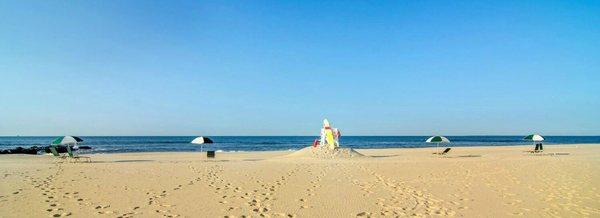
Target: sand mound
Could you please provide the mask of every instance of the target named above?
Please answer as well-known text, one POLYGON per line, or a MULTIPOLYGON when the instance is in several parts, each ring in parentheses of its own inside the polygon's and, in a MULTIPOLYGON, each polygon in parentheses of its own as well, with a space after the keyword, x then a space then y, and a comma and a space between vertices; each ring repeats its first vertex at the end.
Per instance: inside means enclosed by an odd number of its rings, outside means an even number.
POLYGON ((309 157, 327 159, 345 158, 349 158, 366 157, 366 156, 356 151, 351 148, 339 148, 331 150, 324 148, 315 148, 311 146, 304 148, 295 152, 291 154, 287 155, 287 157, 309 157))

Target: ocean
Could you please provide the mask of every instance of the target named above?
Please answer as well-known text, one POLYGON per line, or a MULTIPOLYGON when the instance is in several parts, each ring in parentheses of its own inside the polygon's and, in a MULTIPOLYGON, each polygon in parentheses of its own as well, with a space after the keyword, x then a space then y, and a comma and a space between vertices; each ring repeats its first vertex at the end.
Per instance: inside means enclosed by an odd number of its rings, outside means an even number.
MULTIPOLYGON (((81 153, 113 153, 136 152, 166 152, 189 151, 200 151, 200 145, 188 143, 196 137, 192 136, 80 136, 84 141, 82 145, 92 146, 92 150, 80 150, 81 153)), ((216 143, 203 145, 203 150, 212 150, 228 152, 254 151, 296 150, 311 145, 316 136, 210 136, 216 143)), ((341 146, 353 148, 404 148, 435 147, 435 144, 429 144, 424 142, 429 136, 342 136, 340 140, 341 146)), ((442 146, 496 146, 527 145, 533 143, 522 140, 523 136, 446 136, 452 143, 442 146)), ((0 137, 0 149, 12 149, 19 146, 26 148, 33 146, 47 146, 55 137, 46 136, 22 137, 0 137)), ((567 144, 600 143, 600 136, 545 136, 544 144, 567 144)))

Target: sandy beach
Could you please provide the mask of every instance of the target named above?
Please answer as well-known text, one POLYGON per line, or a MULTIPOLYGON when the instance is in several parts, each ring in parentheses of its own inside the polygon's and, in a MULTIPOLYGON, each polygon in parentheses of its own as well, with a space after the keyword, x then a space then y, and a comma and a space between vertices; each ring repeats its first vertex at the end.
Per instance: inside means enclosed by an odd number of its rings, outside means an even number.
POLYGON ((515 216, 534 217, 599 217, 600 211, 600 144, 578 144, 574 145, 547 145, 544 154, 536 155, 525 153, 532 146, 478 147, 454 147, 446 157, 431 155, 435 148, 393 149, 373 149, 357 150, 366 157, 324 159, 284 152, 217 153, 216 159, 208 159, 202 153, 131 153, 90 155, 93 163, 68 163, 47 155, 0 155, 0 216, 5 217, 44 217, 61 216, 84 217, 354 217, 414 216, 503 217, 515 216))

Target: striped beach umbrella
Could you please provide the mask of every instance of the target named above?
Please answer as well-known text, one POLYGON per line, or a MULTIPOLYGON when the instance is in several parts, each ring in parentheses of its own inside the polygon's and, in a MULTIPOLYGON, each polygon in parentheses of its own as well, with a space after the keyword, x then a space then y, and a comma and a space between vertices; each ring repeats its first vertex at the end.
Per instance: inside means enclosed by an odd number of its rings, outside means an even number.
POLYGON ((72 144, 76 144, 83 141, 81 138, 73 136, 62 136, 55 139, 51 142, 51 145, 61 145, 72 144))
POLYGON ((450 143, 450 140, 443 136, 432 136, 425 141, 428 143, 436 143, 436 150, 440 143, 450 143))
POLYGON ((544 141, 544 138, 540 135, 536 134, 533 134, 531 135, 526 136, 522 139, 526 140, 537 141, 535 142, 540 141, 544 141))
POLYGON ((213 143, 213 141, 209 138, 201 136, 199 137, 198 137, 191 141, 190 143, 195 144, 200 144, 201 146, 201 153, 203 149, 202 148, 202 144, 209 143, 213 143))

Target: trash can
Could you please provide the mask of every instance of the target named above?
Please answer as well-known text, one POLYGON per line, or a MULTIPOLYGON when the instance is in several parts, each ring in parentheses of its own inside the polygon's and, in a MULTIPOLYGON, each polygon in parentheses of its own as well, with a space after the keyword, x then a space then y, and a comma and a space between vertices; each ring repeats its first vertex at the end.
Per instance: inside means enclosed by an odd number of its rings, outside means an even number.
POLYGON ((215 151, 207 151, 207 158, 215 158, 215 151))

